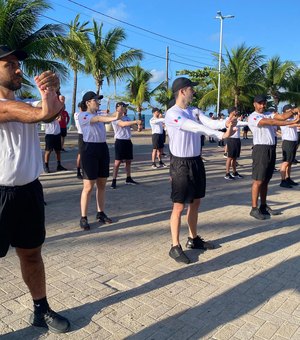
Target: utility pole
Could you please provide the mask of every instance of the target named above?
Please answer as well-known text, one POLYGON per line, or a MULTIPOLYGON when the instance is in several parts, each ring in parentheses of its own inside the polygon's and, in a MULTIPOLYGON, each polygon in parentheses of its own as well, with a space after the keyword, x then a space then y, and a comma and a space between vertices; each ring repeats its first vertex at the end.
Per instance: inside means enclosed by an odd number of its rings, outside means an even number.
POLYGON ((167 45, 166 50, 166 87, 167 91, 169 87, 169 77, 168 73, 169 63, 169 48, 167 45))

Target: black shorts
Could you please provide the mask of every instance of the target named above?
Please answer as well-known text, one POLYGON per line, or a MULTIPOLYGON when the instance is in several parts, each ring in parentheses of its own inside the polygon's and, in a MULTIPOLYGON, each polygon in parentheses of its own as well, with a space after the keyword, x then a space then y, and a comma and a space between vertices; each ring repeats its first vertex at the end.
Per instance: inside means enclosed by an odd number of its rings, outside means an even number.
POLYGON ((82 148, 84 143, 83 140, 83 134, 78 133, 78 153, 81 153, 82 148))
POLYGON ((10 187, 0 186, 0 257, 4 257, 6 255, 10 245, 14 247, 29 249, 33 249, 42 245, 45 239, 45 224, 44 201, 42 185, 37 178, 36 180, 23 186, 10 187))
POLYGON ((92 143, 84 142, 81 152, 81 162, 83 173, 83 179, 95 180, 98 178, 105 178, 109 177, 109 163, 110 161, 109 156, 109 152, 108 147, 106 142, 102 143, 92 143))
POLYGON ((50 151, 54 150, 57 151, 61 151, 61 134, 55 135, 50 134, 46 134, 45 137, 45 149, 46 151, 50 151))
POLYGON ((243 127, 243 131, 246 132, 248 132, 250 130, 249 125, 248 127, 247 125, 243 127))
POLYGON ((162 149, 164 146, 163 138, 163 134, 159 134, 155 133, 156 134, 152 134, 152 141, 153 149, 162 149))
POLYGON ((283 140, 282 145, 282 156, 283 154, 282 160, 283 162, 287 162, 292 163, 294 160, 296 155, 297 147, 297 141, 295 141, 283 140))
POLYGON ((171 188, 171 198, 173 203, 192 203, 194 199, 202 198, 205 196, 206 184, 206 177, 204 165, 202 160, 200 156, 186 158, 182 158, 171 156, 170 166, 171 188))
POLYGON ((265 181, 265 180, 269 181, 272 177, 274 171, 276 159, 276 149, 275 145, 254 145, 252 153, 252 179, 255 180, 265 181))
POLYGON ((117 139, 115 141, 115 160, 132 160, 133 158, 133 146, 131 140, 127 140, 117 139))
POLYGON ((67 128, 61 128, 61 137, 66 137, 67 135, 67 128))
POLYGON ((229 158, 233 158, 235 159, 239 157, 240 157, 241 146, 241 142, 239 138, 227 138, 226 140, 228 156, 229 158))

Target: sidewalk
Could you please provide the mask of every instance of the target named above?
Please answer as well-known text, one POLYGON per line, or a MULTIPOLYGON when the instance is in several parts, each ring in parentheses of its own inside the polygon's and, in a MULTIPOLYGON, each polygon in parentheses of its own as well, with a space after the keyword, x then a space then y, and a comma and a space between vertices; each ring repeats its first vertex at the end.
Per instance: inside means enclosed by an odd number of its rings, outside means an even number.
MULTIPOLYGON (((169 220, 171 209, 168 169, 151 169, 151 135, 147 132, 142 134, 134 133, 133 139, 134 147, 133 178, 141 184, 137 186, 125 185, 124 168, 120 169, 116 190, 110 189, 108 180, 106 213, 115 220, 112 225, 100 225, 95 219, 95 199, 93 195, 88 216, 92 229, 86 233, 78 227, 80 215, 79 203, 82 184, 76 177, 76 133, 70 133, 66 140, 67 152, 62 154, 62 165, 73 170, 41 175, 40 179, 45 189, 47 238, 43 250, 47 278, 49 303, 54 310, 69 318, 72 324, 71 332, 63 335, 54 335, 45 330, 31 327, 27 322, 32 306, 31 298, 21 278, 18 260, 12 248, 6 258, 0 260, 0 339, 100 339, 161 340, 207 339, 300 340, 300 233, 299 224, 300 188, 284 189, 279 187, 280 173, 275 172, 269 188, 269 204, 277 209, 282 209, 283 214, 264 221, 258 221, 249 216, 250 208, 251 162, 251 139, 242 141, 242 154, 238 171, 246 178, 229 182, 224 179, 225 161, 222 150, 214 144, 206 143, 203 153, 207 175, 207 190, 199 215, 199 232, 202 237, 220 246, 216 249, 204 252, 193 250, 186 251, 193 263, 181 266, 169 257, 170 241, 169 220)), ((184 248, 187 237, 187 226, 184 218, 181 234, 181 241, 184 248)), ((300 183, 300 164, 292 168, 293 179, 300 183)), ((114 155, 112 133, 108 137, 112 165, 114 155)), ((49 168, 55 169, 54 154, 49 168)), ((277 149, 277 157, 280 161, 280 144, 277 149)))

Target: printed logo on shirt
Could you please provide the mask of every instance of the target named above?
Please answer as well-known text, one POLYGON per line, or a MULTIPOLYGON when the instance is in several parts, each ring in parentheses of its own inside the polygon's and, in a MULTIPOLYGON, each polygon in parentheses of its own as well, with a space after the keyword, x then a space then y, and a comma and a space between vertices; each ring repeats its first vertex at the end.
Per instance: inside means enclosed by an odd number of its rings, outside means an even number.
POLYGON ((89 116, 86 114, 83 119, 87 119, 85 118, 89 116))
POLYGON ((176 122, 177 123, 181 118, 181 116, 178 116, 178 118, 173 120, 176 122))

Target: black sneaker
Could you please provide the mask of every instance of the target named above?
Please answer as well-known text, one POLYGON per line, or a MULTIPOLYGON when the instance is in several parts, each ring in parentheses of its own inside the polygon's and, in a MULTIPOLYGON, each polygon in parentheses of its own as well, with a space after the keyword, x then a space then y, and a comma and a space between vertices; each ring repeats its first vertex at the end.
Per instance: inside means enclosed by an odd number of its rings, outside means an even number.
POLYGON ((116 179, 113 179, 111 184, 110 188, 115 189, 116 189, 116 179))
POLYGON ((105 224, 111 224, 113 222, 112 219, 111 219, 103 212, 97 212, 96 217, 96 219, 105 224))
POLYGON ((83 178, 82 174, 80 173, 78 173, 76 177, 78 178, 76 179, 82 180, 83 178))
POLYGON ((159 167, 155 164, 157 163, 152 163, 152 167, 151 165, 152 169, 157 169, 159 167))
POLYGON ((236 172, 231 175, 235 178, 241 179, 245 177, 241 175, 237 172, 236 172))
POLYGON ((125 183, 129 185, 138 185, 139 183, 135 181, 130 177, 127 177, 125 183))
POLYGON ((159 163, 159 167, 164 168, 168 167, 167 166, 165 163, 161 162, 159 163))
POLYGON ((46 173, 50 173, 50 170, 48 166, 44 165, 44 172, 46 173))
POLYGON ((81 217, 80 222, 80 227, 85 230, 90 230, 90 226, 88 222, 88 219, 84 217, 81 217))
POLYGON ((235 178, 229 173, 228 173, 223 177, 227 180, 235 180, 235 178))
POLYGON ((66 171, 68 170, 61 165, 58 165, 57 167, 57 171, 66 171))
POLYGON ((182 245, 172 246, 169 252, 169 256, 175 260, 176 262, 188 264, 190 263, 190 260, 183 251, 181 246, 182 245))
POLYGON ((69 331, 70 327, 70 322, 64 317, 55 312, 50 309, 45 313, 35 313, 37 312, 32 313, 32 314, 29 319, 30 324, 37 327, 42 327, 47 328, 54 333, 65 333, 69 331))
POLYGON ((290 178, 291 177, 287 178, 286 179, 286 183, 287 181, 289 185, 296 186, 300 184, 295 182, 290 178))
POLYGON ((186 245, 187 248, 194 249, 200 249, 204 250, 213 249, 216 247, 211 243, 209 242, 205 242, 202 237, 196 236, 196 238, 192 239, 194 238, 188 237, 188 239, 186 245))
POLYGON ((263 220, 266 219, 266 216, 263 214, 261 212, 258 208, 252 208, 252 210, 250 212, 250 216, 251 216, 259 220, 263 220))
POLYGON ((270 209, 272 208, 267 205, 261 205, 259 209, 262 214, 268 216, 272 215, 273 216, 279 215, 282 213, 278 210, 276 210, 270 209))
POLYGON ((285 180, 282 180, 280 184, 280 187, 287 188, 293 188, 293 186, 289 184, 289 182, 285 180))

